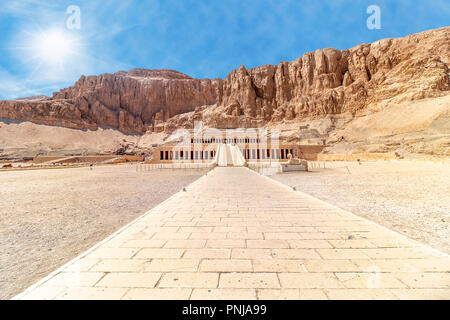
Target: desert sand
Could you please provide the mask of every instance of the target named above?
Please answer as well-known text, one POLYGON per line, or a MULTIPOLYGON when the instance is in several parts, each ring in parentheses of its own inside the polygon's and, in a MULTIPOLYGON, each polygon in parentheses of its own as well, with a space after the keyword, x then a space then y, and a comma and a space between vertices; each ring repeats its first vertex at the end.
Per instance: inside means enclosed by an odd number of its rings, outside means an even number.
POLYGON ((121 153, 145 155, 151 153, 152 145, 160 143, 167 136, 163 133, 156 133, 140 135, 134 134, 128 134, 109 128, 100 128, 94 131, 90 130, 80 130, 61 127, 37 124, 27 121, 8 120, 0 118, 0 159, 16 159, 20 160, 24 157, 33 157, 37 155, 77 155, 100 154, 116 154, 121 153))
POLYGON ((49 273, 100 241, 195 180, 206 172, 205 170, 159 170, 136 172, 136 165, 120 165, 89 168, 55 169, 0 172, 0 299, 10 298, 49 273))
POLYGON ((360 166, 355 162, 342 162, 314 163, 316 167, 310 172, 294 172, 271 175, 272 178, 313 196, 394 230, 422 243, 427 244, 446 253, 450 253, 450 165, 429 162, 409 161, 394 161, 388 162, 379 161, 375 162, 363 162, 360 166))
MULTIPOLYGON (((0 172, 0 295, 0 299, 10 298, 74 257, 164 200, 204 174, 206 170, 157 170, 136 172, 136 165, 125 165, 75 168, 0 172)), ((397 161, 351 162, 312 162, 312 171, 277 174, 270 174, 272 178, 318 198, 373 221, 444 252, 450 253, 449 229, 450 213, 450 164, 401 160, 397 161)))

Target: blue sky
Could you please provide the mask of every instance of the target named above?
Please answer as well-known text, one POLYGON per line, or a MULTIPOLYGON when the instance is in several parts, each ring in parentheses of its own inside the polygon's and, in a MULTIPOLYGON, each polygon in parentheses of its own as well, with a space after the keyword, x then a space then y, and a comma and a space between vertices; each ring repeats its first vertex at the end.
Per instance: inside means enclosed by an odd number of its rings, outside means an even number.
POLYGON ((232 70, 244 64, 247 68, 293 60, 309 51, 329 47, 344 49, 383 38, 396 37, 450 25, 450 0, 367 0, 139 0, 68 0, 53 1, 35 0, 0 0, 0 99, 10 99, 37 94, 51 95, 53 91, 72 85, 80 76, 114 72, 137 67, 155 69, 165 68, 174 69, 198 78, 223 78, 232 70), (378 5, 381 10, 381 30, 369 30, 365 24, 369 15, 365 12, 369 5, 378 5), (65 12, 69 5, 77 5, 81 11, 81 29, 70 30, 65 26, 70 14, 65 12), (67 50, 58 49, 58 41, 63 42, 67 50), (56 33, 56 37, 47 36, 56 33))

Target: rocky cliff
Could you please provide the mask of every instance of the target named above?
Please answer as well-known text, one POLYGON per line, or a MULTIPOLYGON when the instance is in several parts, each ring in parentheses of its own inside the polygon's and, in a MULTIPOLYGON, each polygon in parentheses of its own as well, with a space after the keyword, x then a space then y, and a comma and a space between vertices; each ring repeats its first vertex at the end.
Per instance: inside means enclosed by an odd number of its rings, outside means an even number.
POLYGON ((215 103, 222 85, 222 80, 193 79, 188 76, 173 70, 156 70, 134 69, 128 72, 120 71, 114 74, 104 74, 97 76, 82 76, 73 86, 54 93, 52 98, 35 102, 31 101, 0 101, 0 118, 27 120, 37 123, 79 129, 87 129, 94 130, 100 127, 111 127, 127 133, 144 132, 153 129, 153 126, 168 120, 172 116, 191 111, 196 107, 215 103))
POLYGON ((348 50, 338 50, 330 48, 307 53, 293 62, 281 62, 277 66, 269 65, 247 70, 244 65, 233 71, 224 79, 193 79, 177 71, 136 69, 97 76, 82 76, 75 85, 54 94, 52 98, 40 101, 0 101, 0 118, 15 119, 79 129, 93 129, 105 126, 128 132, 162 131, 170 132, 179 127, 191 128, 195 120, 203 120, 205 125, 219 128, 254 127, 279 123, 286 121, 322 118, 329 115, 346 114, 350 117, 358 116, 376 112, 389 105, 448 95, 450 91, 449 74, 450 50, 450 26, 396 39, 384 39, 371 44, 363 44, 348 50))
POLYGON ((378 111, 389 105, 424 99, 444 96, 450 93, 449 71, 450 55, 450 26, 397 39, 384 39, 371 44, 363 44, 348 50, 338 50, 330 48, 308 53, 293 62, 281 62, 278 66, 268 65, 248 70, 243 66, 231 72, 223 82, 216 106, 205 108, 199 108, 189 116, 180 115, 172 119, 167 125, 170 130, 181 126, 190 127, 193 120, 203 119, 204 124, 221 128, 234 127, 251 127, 282 122, 286 120, 301 120, 307 118, 319 118, 335 114, 347 114, 351 117, 378 111))

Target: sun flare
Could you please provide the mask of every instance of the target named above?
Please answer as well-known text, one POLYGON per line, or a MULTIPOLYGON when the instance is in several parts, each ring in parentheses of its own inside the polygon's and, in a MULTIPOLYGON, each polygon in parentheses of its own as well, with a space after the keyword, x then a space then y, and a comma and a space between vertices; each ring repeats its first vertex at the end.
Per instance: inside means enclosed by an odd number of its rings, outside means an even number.
POLYGON ((76 53, 78 45, 76 40, 71 35, 58 30, 48 30, 35 35, 34 43, 33 47, 35 56, 41 63, 51 65, 58 64, 60 65, 69 62, 72 55, 76 53))

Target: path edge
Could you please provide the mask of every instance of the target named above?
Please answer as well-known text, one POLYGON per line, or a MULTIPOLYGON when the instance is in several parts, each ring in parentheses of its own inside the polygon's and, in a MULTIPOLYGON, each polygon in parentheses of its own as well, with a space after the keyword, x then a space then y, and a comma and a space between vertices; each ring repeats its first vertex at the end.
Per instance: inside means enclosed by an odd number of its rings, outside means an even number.
POLYGON ((265 178, 282 186, 290 191, 296 192, 311 199, 313 199, 329 207, 333 208, 350 215, 351 216, 356 217, 378 227, 380 227, 384 230, 394 234, 419 246, 444 256, 450 259, 450 255, 445 252, 441 251, 426 244, 420 242, 407 236, 396 231, 388 228, 384 226, 366 218, 339 207, 320 199, 302 191, 296 190, 294 191, 292 187, 277 180, 271 178, 249 168, 249 170, 265 178))
MULTIPOLYGON (((161 206, 168 202, 174 198, 185 191, 181 190, 172 195, 168 198, 155 206, 116 231, 105 238, 80 254, 63 265, 59 267, 43 278, 42 278, 18 294, 12 297, 10 300, 21 300, 25 296, 30 293, 38 287, 43 284, 62 271, 74 263, 83 258, 96 249, 113 238, 117 235, 133 225, 148 215, 161 206)), ((208 173, 212 172, 216 168, 212 168, 203 175, 185 187, 183 187, 187 189, 206 177, 208 173)))

